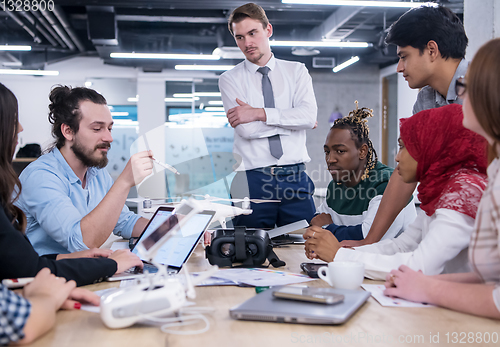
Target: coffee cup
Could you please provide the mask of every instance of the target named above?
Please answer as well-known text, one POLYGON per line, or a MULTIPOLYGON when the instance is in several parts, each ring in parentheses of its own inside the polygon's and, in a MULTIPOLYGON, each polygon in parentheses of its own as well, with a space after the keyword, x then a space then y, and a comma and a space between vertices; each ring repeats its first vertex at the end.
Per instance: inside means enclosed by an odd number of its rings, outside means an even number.
POLYGON ((323 280, 333 287, 341 289, 358 289, 363 282, 364 274, 364 264, 359 262, 345 262, 342 261, 338 262, 331 262, 327 265, 318 269, 318 276, 323 280))

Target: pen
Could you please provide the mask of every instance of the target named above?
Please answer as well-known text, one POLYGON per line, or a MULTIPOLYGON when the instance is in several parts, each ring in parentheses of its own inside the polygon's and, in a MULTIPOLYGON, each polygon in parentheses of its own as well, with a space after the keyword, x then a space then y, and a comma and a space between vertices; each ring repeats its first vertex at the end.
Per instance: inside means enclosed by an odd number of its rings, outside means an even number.
POLYGON ((12 288, 10 289, 17 288, 21 288, 30 283, 34 280, 34 277, 28 277, 24 278, 6 279, 2 280, 2 284, 8 288, 12 288))
POLYGON ((180 175, 180 173, 172 166, 168 164, 160 162, 160 161, 155 158, 152 158, 155 163, 165 168, 178 175, 180 175))

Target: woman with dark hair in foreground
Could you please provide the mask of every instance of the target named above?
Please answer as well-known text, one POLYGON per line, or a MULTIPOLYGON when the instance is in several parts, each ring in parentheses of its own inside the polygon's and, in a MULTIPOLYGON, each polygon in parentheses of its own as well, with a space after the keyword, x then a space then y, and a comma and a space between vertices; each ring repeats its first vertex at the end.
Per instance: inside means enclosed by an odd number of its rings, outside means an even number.
POLYGON ((0 82, 0 245, 3 249, 0 253, 0 280, 12 278, 35 277, 34 281, 26 286, 21 297, 0 285, 0 344, 6 344, 10 342, 28 343, 51 328, 55 321, 55 312, 61 308, 80 308, 80 300, 98 305, 100 298, 89 291, 74 287, 100 281, 107 277, 142 263, 139 258, 128 251, 122 250, 114 252, 95 249, 62 256, 70 259, 57 259, 60 255, 51 255, 40 257, 36 252, 24 234, 26 219, 22 211, 13 205, 22 188, 11 164, 17 143, 18 133, 23 130, 18 118, 18 105, 16 96, 0 82))

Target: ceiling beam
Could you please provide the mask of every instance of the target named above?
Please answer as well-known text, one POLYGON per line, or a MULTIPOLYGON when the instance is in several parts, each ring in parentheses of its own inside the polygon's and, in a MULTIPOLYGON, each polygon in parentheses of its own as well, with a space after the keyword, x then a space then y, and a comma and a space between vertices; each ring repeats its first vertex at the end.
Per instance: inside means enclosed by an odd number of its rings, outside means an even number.
POLYGON ((53 12, 55 16, 59 21, 62 25, 64 29, 69 36, 80 52, 85 52, 86 50, 83 44, 78 37, 69 23, 66 16, 64 12, 61 8, 60 6, 56 5, 53 10, 53 12))
POLYGON ((172 16, 157 16, 135 15, 117 15, 117 20, 120 21, 146 22, 157 22, 180 23, 203 23, 224 24, 228 23, 226 17, 194 17, 172 16))
POLYGON ((310 31, 309 36, 312 39, 317 40, 323 38, 328 38, 337 30, 354 16, 360 12, 365 7, 339 7, 336 11, 331 14, 322 24, 310 31))
MULTIPOLYGON (((158 23, 158 22, 165 23, 190 23, 199 24, 203 23, 218 24, 226 24, 228 20, 224 17, 197 17, 175 16, 159 16, 137 15, 116 15, 116 21, 133 22, 151 22, 158 23)), ((75 14, 71 17, 76 20, 87 20, 87 14, 75 14)))
POLYGON ((59 36, 70 50, 76 50, 76 47, 77 48, 68 35, 61 25, 59 23, 54 14, 50 11, 40 11, 45 18, 59 36))
POLYGON ((25 18, 35 29, 37 31, 41 33, 47 40, 52 46, 56 47, 59 45, 58 44, 54 39, 41 24, 34 19, 30 12, 22 11, 18 13, 25 18))
POLYGON ((22 28, 33 38, 34 42, 39 43, 43 42, 42 41, 36 34, 33 30, 24 24, 22 20, 12 11, 7 11, 5 7, 5 2, 3 3, 0 2, 1 6, 0 8, 9 16, 22 28))
POLYGON ((333 39, 344 40, 350 35, 360 28, 366 23, 373 19, 378 13, 365 13, 358 16, 353 20, 349 22, 344 26, 336 31, 330 34, 329 38, 333 39))
POLYGON ((67 46, 47 21, 40 13, 40 11, 37 11, 31 10, 32 15, 37 19, 37 20, 50 34, 56 40, 60 47, 66 48, 67 46))

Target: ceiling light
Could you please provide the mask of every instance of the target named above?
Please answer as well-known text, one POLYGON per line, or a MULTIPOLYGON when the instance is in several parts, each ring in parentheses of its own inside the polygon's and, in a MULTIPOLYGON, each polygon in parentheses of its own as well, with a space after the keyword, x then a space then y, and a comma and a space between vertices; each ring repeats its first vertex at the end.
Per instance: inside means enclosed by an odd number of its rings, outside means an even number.
POLYGON ((209 103, 207 104, 212 105, 223 105, 223 104, 222 100, 211 100, 207 102, 209 103))
POLYGON ((245 57, 243 53, 239 48, 240 47, 226 46, 222 46, 224 47, 219 47, 214 49, 212 53, 213 55, 217 55, 224 59, 245 59, 245 57))
POLYGON ((205 107, 205 109, 203 110, 210 112, 225 112, 224 107, 205 107))
POLYGON ((89 88, 94 84, 90 81, 86 81, 84 84, 86 88, 89 88))
POLYGON ((338 65, 334 68, 332 69, 334 73, 335 73, 359 61, 359 57, 357 56, 355 56, 350 59, 338 65))
MULTIPOLYGON (((194 96, 199 97, 221 97, 221 93, 219 92, 196 92, 195 91, 194 96)), ((193 97, 193 94, 191 93, 174 93, 173 96, 175 98, 188 98, 193 97)))
POLYGON ((117 118, 112 120, 114 121, 113 125, 114 127, 117 126, 137 127, 139 125, 138 121, 134 121, 130 119, 124 118, 117 118))
POLYGON ((203 112, 202 111, 201 116, 206 117, 216 117, 212 120, 217 120, 223 123, 228 123, 227 118, 224 118, 220 116, 225 116, 227 115, 223 112, 203 112))
MULTIPOLYGON (((164 101, 167 102, 171 102, 184 103, 182 102, 190 103, 194 101, 197 101, 201 98, 197 97, 185 97, 181 98, 164 98, 164 101)), ((138 102, 139 98, 139 97, 137 94, 136 97, 131 97, 127 98, 127 101, 130 102, 138 102)))
POLYGON ((22 67, 22 62, 18 61, 9 62, 11 61, 7 62, 2 62, 2 65, 8 67, 22 67))
POLYGON ((191 102, 199 100, 199 97, 189 98, 177 98, 173 97, 175 98, 165 98, 164 101, 167 102, 174 102, 178 103, 182 102, 191 103, 191 102))
POLYGON ((388 1, 369 1, 347 0, 282 0, 282 4, 294 4, 317 5, 323 5, 346 6, 378 7, 407 8, 411 8, 423 6, 439 6, 435 3, 429 2, 410 2, 388 1))
POLYGON ((31 46, 23 45, 0 45, 0 51, 29 51, 33 48, 31 46))
POLYGON ((111 114, 114 118, 116 116, 120 117, 129 116, 129 112, 111 112, 111 114))
POLYGON ((311 56, 320 54, 320 52, 319 50, 308 47, 293 47, 291 52, 293 55, 300 56, 311 56))
POLYGON ((39 70, 22 70, 4 69, 0 69, 0 74, 11 75, 22 75, 43 76, 55 76, 59 75, 59 71, 39 70))
POLYGON ((175 65, 175 70, 187 70, 208 71, 226 71, 231 69, 234 68, 234 65, 175 65))
POLYGON ((319 47, 342 48, 364 48, 371 47, 373 44, 366 42, 347 42, 325 41, 277 41, 273 40, 269 41, 270 45, 276 47, 319 47))
POLYGON ((220 56, 215 55, 193 54, 175 54, 153 53, 134 53, 136 52, 129 53, 123 53, 115 52, 110 54, 111 59, 112 58, 139 59, 173 59, 184 60, 182 59, 191 60, 219 60, 220 56))

